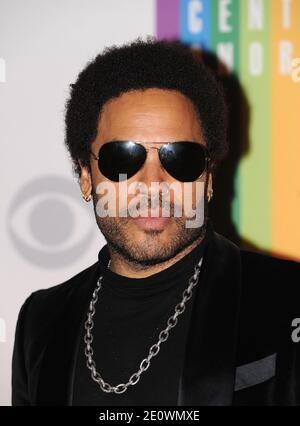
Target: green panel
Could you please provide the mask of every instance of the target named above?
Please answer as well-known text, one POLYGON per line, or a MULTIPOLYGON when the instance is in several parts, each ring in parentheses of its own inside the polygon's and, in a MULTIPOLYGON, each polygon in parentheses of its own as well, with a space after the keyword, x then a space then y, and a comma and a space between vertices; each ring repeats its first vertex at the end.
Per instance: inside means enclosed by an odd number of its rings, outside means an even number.
POLYGON ((249 23, 250 13, 249 9, 250 1, 242 0, 241 4, 240 19, 241 24, 240 35, 240 78, 249 102, 250 112, 249 148, 240 165, 240 230, 243 237, 259 247, 269 249, 271 241, 270 217, 271 195, 271 178, 270 173, 271 169, 270 112, 271 103, 270 52, 270 0, 263 0, 263 28, 250 28, 249 23), (259 52, 262 48, 262 73, 259 73, 259 67, 255 66, 256 61, 250 61, 250 46, 254 43, 253 52, 259 52))
MULTIPOLYGON (((239 38, 240 34, 240 0, 232 0, 225 9, 228 11, 228 16, 221 20, 221 16, 222 12, 220 8, 222 3, 218 0, 211 0, 212 4, 212 19, 213 23, 212 28, 212 48, 214 52, 219 54, 219 58, 222 59, 220 55, 220 45, 222 45, 226 48, 232 49, 233 55, 232 54, 233 60, 231 66, 231 71, 236 75, 238 75, 240 68, 240 42, 239 38)), ((234 185, 235 191, 235 196, 232 203, 231 210, 232 219, 238 231, 240 231, 240 172, 238 168, 235 178, 234 185)))

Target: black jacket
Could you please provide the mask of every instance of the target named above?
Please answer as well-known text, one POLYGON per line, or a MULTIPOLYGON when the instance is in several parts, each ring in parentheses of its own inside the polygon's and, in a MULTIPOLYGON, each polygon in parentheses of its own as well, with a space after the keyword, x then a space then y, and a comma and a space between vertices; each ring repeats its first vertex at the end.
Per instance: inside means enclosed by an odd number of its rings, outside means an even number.
MULTIPOLYGON (((300 344, 292 341, 292 321, 300 317, 300 264, 242 250, 221 235, 214 232, 203 262, 201 284, 197 289, 187 341, 183 372, 181 377, 178 395, 178 405, 182 406, 279 405, 300 405, 300 344)), ((99 262, 92 265, 67 281, 54 287, 32 293, 21 308, 17 325, 13 358, 12 391, 12 405, 71 405, 74 379, 74 372, 80 334, 79 329, 85 318, 95 284, 101 272, 99 262)))

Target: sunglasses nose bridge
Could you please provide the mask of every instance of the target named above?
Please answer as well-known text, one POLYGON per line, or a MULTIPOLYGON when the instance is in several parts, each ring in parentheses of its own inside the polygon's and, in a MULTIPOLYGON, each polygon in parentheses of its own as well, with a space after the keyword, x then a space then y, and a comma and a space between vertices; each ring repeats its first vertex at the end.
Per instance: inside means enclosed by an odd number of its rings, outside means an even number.
POLYGON ((144 147, 147 152, 147 156, 145 161, 137 176, 137 180, 138 180, 150 186, 152 182, 162 182, 166 180, 165 171, 160 161, 159 154, 159 147, 144 147))

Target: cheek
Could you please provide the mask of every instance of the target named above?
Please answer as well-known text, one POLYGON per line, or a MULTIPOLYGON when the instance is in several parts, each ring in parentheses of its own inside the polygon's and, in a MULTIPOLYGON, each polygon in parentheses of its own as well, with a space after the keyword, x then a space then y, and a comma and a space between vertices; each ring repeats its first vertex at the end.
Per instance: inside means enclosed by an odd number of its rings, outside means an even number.
POLYGON ((193 206, 194 207, 204 199, 205 193, 205 177, 195 182, 189 183, 181 183, 178 186, 176 191, 174 191, 174 203, 178 205, 182 205, 186 204, 189 207, 193 206))

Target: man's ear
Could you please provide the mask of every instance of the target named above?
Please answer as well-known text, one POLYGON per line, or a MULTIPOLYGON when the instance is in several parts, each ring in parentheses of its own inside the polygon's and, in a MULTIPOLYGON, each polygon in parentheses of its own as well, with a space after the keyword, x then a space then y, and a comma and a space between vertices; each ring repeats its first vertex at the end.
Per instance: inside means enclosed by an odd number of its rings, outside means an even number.
POLYGON ((87 197, 91 195, 92 189, 92 183, 90 171, 87 166, 84 166, 80 160, 78 160, 81 170, 80 180, 80 184, 81 190, 83 195, 87 197))

